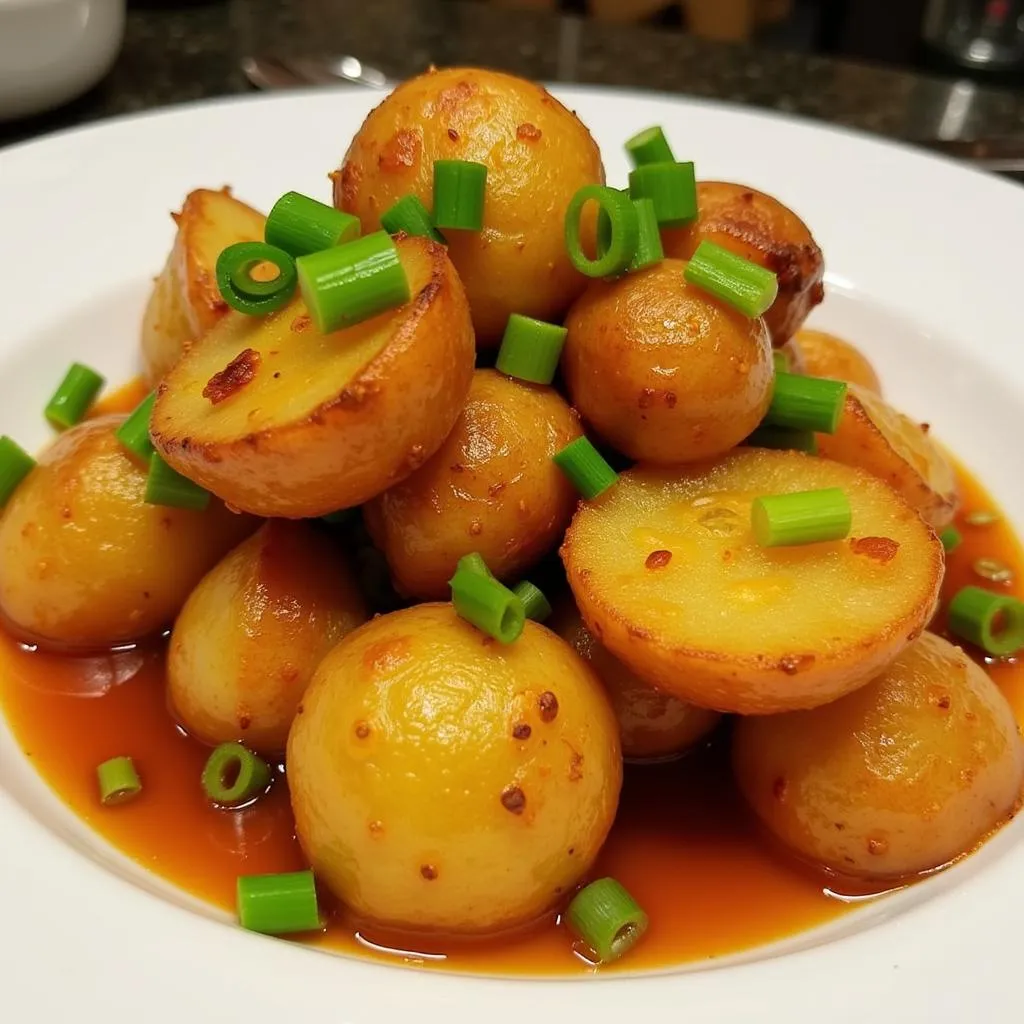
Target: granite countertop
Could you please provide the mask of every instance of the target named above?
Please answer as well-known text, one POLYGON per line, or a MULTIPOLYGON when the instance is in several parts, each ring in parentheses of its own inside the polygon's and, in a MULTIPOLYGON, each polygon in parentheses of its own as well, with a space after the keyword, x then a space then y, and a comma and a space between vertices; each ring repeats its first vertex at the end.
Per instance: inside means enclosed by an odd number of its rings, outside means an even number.
POLYGON ((202 98, 242 93, 251 90, 238 65, 246 54, 308 55, 319 52, 352 54, 396 78, 416 73, 430 64, 479 63, 538 79, 640 87, 722 99, 801 114, 904 139, 970 138, 1024 134, 1024 95, 917 74, 831 59, 712 42, 670 32, 597 23, 545 13, 506 10, 480 4, 431 0, 235 0, 129 9, 124 48, 108 77, 88 95, 57 112, 0 126, 0 145, 31 138, 41 133, 102 118, 202 98))

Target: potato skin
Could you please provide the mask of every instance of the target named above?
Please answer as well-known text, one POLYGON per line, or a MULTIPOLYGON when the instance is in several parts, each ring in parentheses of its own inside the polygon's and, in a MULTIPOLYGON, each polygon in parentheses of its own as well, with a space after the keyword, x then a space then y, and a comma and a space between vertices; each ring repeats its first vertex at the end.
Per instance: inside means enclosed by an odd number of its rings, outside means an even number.
MULTIPOLYGON (((604 182, 600 151, 582 122, 539 85, 507 74, 472 68, 429 70, 400 84, 366 119, 334 177, 334 204, 360 218, 365 233, 380 228, 380 215, 405 194, 414 193, 431 209, 433 164, 436 159, 460 159, 486 163, 488 171, 483 231, 445 231, 451 257, 468 294, 478 346, 498 345, 510 314, 514 312, 558 322, 586 281, 569 263, 563 239, 563 221, 570 199, 582 185, 604 182)), ((583 236, 592 242, 594 218, 590 215, 583 236)))
POLYGON ((807 226, 796 214, 773 197, 743 185, 716 181, 697 183, 699 217, 690 226, 663 232, 664 251, 667 256, 690 259, 701 241, 707 240, 730 250, 777 273, 780 293, 764 318, 774 346, 780 346, 796 333, 810 312, 824 297, 824 259, 807 226))
POLYGON ((160 386, 150 430, 155 446, 172 466, 237 508, 266 516, 296 518, 317 516, 366 501, 416 470, 442 444, 462 409, 472 377, 475 351, 465 294, 443 247, 422 238, 398 238, 397 248, 410 280, 412 301, 394 311, 324 337, 315 329, 300 298, 265 319, 232 313, 177 365, 160 386), (237 392, 215 404, 202 394, 216 376, 248 352, 253 375, 237 392))
POLYGON ((253 519, 231 513, 215 500, 204 513, 144 503, 146 471, 123 450, 114 434, 126 416, 110 415, 87 421, 65 432, 41 455, 37 468, 23 481, 0 515, 0 612, 19 634, 54 646, 95 649, 143 638, 170 624, 194 586, 221 555, 255 528, 253 519))
POLYGON ((168 650, 167 674, 169 702, 173 712, 190 734, 209 744, 238 741, 263 754, 283 753, 295 711, 319 662, 342 637, 367 620, 366 607, 346 558, 328 533, 303 522, 270 520, 213 568, 193 591, 177 619, 168 650))
POLYGON ((360 917, 406 929, 461 933, 492 932, 531 922, 568 894, 592 864, 613 821, 621 783, 621 755, 616 722, 597 679, 570 647, 545 628, 530 621, 516 643, 502 647, 459 618, 448 604, 425 604, 376 618, 341 641, 320 665, 293 726, 288 743, 288 775, 298 837, 317 876, 360 917))
POLYGON ((719 455, 744 440, 760 422, 771 400, 773 366, 769 340, 762 321, 745 317, 683 280, 684 262, 668 258, 652 268, 611 281, 593 281, 569 313, 562 368, 572 402, 589 424, 619 451, 635 459, 661 463, 676 463, 719 455))
POLYGON ((179 213, 172 215, 177 227, 174 243, 163 270, 156 279, 144 313, 141 331, 141 347, 146 381, 155 385, 172 368, 191 345, 223 318, 229 308, 220 295, 215 276, 216 261, 221 251, 233 243, 263 240, 265 216, 232 196, 229 188, 219 190, 197 189, 188 194, 179 213))
POLYGON ((845 874, 871 878, 908 876, 940 866, 969 850, 1018 806, 1024 771, 1024 748, 1011 707, 991 679, 959 649, 931 633, 923 633, 882 675, 857 692, 816 710, 737 721, 732 757, 739 786, 757 815, 779 839, 802 857, 845 874))
POLYGON ((882 389, 880 379, 868 358, 852 344, 828 332, 803 328, 791 341, 797 351, 800 369, 793 372, 801 372, 817 377, 842 380, 881 395, 882 389))
POLYGON ((576 491, 550 458, 581 433, 577 415, 553 388, 526 384, 489 369, 476 370, 464 411, 439 451, 413 474, 366 505, 363 512, 374 543, 386 554, 397 590, 418 599, 441 599, 449 594, 448 582, 460 557, 475 551, 481 553, 491 571, 501 579, 514 579, 560 541, 577 501, 576 491))

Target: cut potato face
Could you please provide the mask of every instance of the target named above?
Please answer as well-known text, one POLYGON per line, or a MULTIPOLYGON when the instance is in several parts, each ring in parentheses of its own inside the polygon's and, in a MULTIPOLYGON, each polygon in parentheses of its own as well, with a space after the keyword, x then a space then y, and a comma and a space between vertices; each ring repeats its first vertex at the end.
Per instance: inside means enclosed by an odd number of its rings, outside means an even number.
POLYGON ((883 480, 913 506, 930 525, 939 530, 951 522, 959 505, 959 494, 955 472, 949 460, 926 428, 898 412, 873 393, 850 384, 838 429, 834 435, 818 435, 819 452, 823 457, 863 469, 883 480))
POLYGON ((873 366, 866 356, 852 344, 828 332, 809 329, 802 329, 791 342, 795 355, 793 372, 800 372, 816 377, 846 381, 881 396, 882 390, 880 380, 873 366))
POLYGON ((969 850, 1018 807, 1024 775, 1024 748, 1011 707, 991 679, 959 649, 933 634, 923 633, 884 673, 859 690, 827 706, 810 711, 738 721, 734 735, 733 756, 736 778, 751 807, 774 834, 803 858, 843 873, 870 878, 907 876, 938 867, 969 850))
POLYGON ((461 411, 472 379, 475 349, 465 294, 443 247, 421 238, 402 238, 396 244, 414 296, 408 304, 350 328, 324 335, 317 331, 300 299, 264 319, 232 313, 179 363, 161 386, 150 426, 154 444, 170 465, 237 508, 270 517, 312 517, 362 503, 412 473, 441 445, 461 411))
POLYGON ((718 461, 674 468, 633 467, 596 501, 580 505, 561 551, 575 598, 588 627, 605 646, 640 676, 683 699, 719 711, 760 714, 818 706, 858 687, 884 668, 923 629, 934 611, 944 568, 943 548, 933 532, 899 496, 867 473, 796 452, 740 449, 718 461), (751 531, 751 504, 757 496, 836 487, 844 489, 852 509, 852 534, 845 540, 786 548, 760 548, 751 531))
POLYGON ((179 214, 173 215, 178 230, 171 251, 161 273, 156 280, 143 317, 141 343, 145 377, 150 384, 157 384, 190 347, 227 314, 229 308, 221 297, 216 281, 216 263, 221 252, 233 243, 263 240, 265 216, 237 199, 226 188, 216 191, 201 188, 188 194, 179 214))

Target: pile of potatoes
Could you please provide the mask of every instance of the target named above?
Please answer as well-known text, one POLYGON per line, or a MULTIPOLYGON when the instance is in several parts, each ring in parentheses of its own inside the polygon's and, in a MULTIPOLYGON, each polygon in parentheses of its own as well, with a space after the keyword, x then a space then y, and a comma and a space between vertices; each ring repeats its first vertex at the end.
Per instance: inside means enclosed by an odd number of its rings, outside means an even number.
POLYGON ((935 531, 950 522, 958 503, 956 476, 931 434, 887 405, 871 363, 847 341, 801 326, 823 295, 823 255, 800 218, 776 199, 738 183, 700 182, 698 220, 664 234, 665 261, 614 280, 585 280, 568 262, 563 243, 564 210, 579 187, 605 180, 599 150, 583 123, 541 87, 498 72, 435 69, 400 86, 369 115, 332 178, 334 202, 374 231, 391 203, 413 192, 429 207, 434 159, 472 159, 488 165, 484 230, 447 232, 447 246, 417 236, 396 238, 412 297, 405 306, 324 336, 299 300, 262 319, 228 311, 211 284, 218 252, 233 241, 261 238, 263 217, 225 191, 193 191, 177 218, 177 238, 141 325, 145 374, 158 391, 150 438, 168 463, 217 497, 203 513, 144 504, 145 469, 116 444, 117 416, 91 420, 58 438, 0 517, 0 610, 11 627, 33 641, 76 651, 141 640, 167 629, 169 706, 190 734, 208 744, 237 740, 270 758, 284 755, 299 838, 319 879, 361 918, 409 929, 481 934, 524 925, 565 900, 588 874, 615 819, 624 762, 672 758, 707 740, 732 743, 736 781, 754 812, 798 857, 849 875, 904 878, 944 864, 969 849, 1016 807, 1024 774, 1024 751, 1010 707, 984 671, 928 628, 938 602, 945 554, 935 531), (820 439, 820 456, 742 446, 770 404, 778 348, 796 371, 850 382, 840 429, 820 439), (474 551, 508 584, 531 574, 556 604, 548 627, 533 622, 507 647, 458 618, 446 597, 457 559, 474 551), (795 548, 761 549, 750 532, 750 504, 760 494, 843 487, 854 512, 849 539, 795 548), (779 296, 763 318, 749 319, 684 280, 685 261, 709 239, 778 273, 779 296), (487 368, 511 312, 564 323, 568 333, 556 385, 530 385, 487 368), (630 465, 598 499, 581 502, 551 457, 585 432, 630 465), (240 368, 242 384, 223 400, 210 401, 208 382, 240 368), (384 557, 393 591, 367 586, 367 568, 384 557))

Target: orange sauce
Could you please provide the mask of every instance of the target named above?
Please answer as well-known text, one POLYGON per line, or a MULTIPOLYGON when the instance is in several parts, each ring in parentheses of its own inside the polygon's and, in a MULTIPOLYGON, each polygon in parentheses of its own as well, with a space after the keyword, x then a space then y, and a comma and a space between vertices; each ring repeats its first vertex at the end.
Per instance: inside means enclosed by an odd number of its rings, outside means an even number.
MULTIPOLYGON (((237 812, 216 811, 205 802, 198 779, 208 751, 175 724, 165 706, 162 648, 140 648, 80 659, 31 650, 0 633, 0 703, 23 750, 50 785, 77 815, 129 857, 198 897, 231 910, 238 874, 295 870, 305 866, 294 832, 285 777, 279 776, 266 799, 237 812), (99 805, 94 768, 119 753, 133 756, 144 783, 142 795, 132 802, 110 809, 99 805)), ((838 917, 851 907, 841 896, 870 894, 871 890, 811 871, 771 846, 741 802, 728 773, 728 737, 721 732, 709 747, 672 764, 628 767, 618 818, 594 872, 616 876, 648 911, 652 923, 647 937, 627 959, 627 968, 653 968, 725 955, 790 935, 838 917)), ((328 929, 313 941, 345 951, 469 971, 541 974, 578 974, 592 968, 574 954, 570 937, 554 915, 526 933, 494 940, 459 944, 361 929, 341 908, 330 906, 328 929)), ((957 521, 965 542, 950 556, 944 591, 946 597, 969 582, 993 585, 975 576, 971 565, 979 557, 999 558, 1021 581, 1024 563, 1020 547, 1006 523, 971 527, 964 518, 973 511, 994 507, 981 486, 963 472, 964 509, 957 521)), ((1009 659, 987 667, 1024 719, 1024 666, 1009 659)), ((145 393, 134 387, 103 403, 105 412, 132 407, 145 393)), ((1021 596, 1020 583, 1002 585, 1021 596)), ((945 628, 941 613, 933 628, 945 628)))

